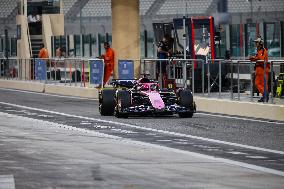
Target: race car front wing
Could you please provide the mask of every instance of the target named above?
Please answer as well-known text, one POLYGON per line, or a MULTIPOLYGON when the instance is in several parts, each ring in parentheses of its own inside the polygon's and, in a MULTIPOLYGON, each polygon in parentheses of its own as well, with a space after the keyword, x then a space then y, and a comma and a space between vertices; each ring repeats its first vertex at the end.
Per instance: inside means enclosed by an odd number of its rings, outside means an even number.
POLYGON ((123 108, 121 111, 122 113, 137 114, 175 114, 185 112, 194 112, 195 114, 195 109, 192 110, 188 108, 182 106, 176 105, 167 105, 162 109, 157 109, 152 106, 146 105, 139 105, 137 106, 132 106, 127 108, 123 108))

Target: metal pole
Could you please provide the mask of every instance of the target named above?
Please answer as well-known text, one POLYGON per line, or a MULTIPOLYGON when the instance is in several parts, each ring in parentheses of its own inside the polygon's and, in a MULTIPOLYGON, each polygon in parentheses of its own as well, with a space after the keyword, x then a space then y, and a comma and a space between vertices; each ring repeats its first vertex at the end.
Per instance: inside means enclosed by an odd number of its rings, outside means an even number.
MULTIPOLYGON (((157 72, 156 67, 157 65, 157 61, 154 61, 154 79, 158 79, 157 76, 157 72)), ((146 62, 144 65, 145 67, 146 62)), ((145 63, 145 60, 144 61, 145 63)))
POLYGON ((202 94, 204 97, 204 60, 202 60, 202 94))
POLYGON ((8 77, 9 73, 9 66, 10 68, 9 61, 9 42, 8 35, 8 31, 6 28, 4 31, 5 38, 4 47, 5 45, 4 52, 4 56, 5 54, 6 61, 4 61, 3 69, 4 71, 4 75, 6 71, 7 78, 8 77))
MULTIPOLYGON (((54 40, 54 36, 51 36, 51 57, 54 57, 55 55, 56 48, 55 45, 54 40)), ((50 68, 51 68, 51 67, 50 66, 50 68)))
POLYGON ((26 60, 28 59, 25 59, 24 74, 24 78, 26 81, 26 63, 27 65, 26 60))
POLYGON ((69 66, 69 83, 71 87, 72 77, 72 65, 73 65, 72 61, 70 61, 69 66))
POLYGON ((273 71, 274 73, 273 66, 273 61, 271 61, 271 66, 270 64, 271 68, 271 87, 270 85, 271 89, 270 92, 271 90, 271 103, 275 102, 274 101, 273 96, 274 95, 273 92, 274 94, 273 87, 274 78, 273 71))
POLYGON ((75 66, 74 66, 75 68, 74 73, 75 71, 74 77, 75 75, 75 86, 77 86, 77 61, 75 59, 75 66))
MULTIPOLYGON (((17 60, 17 68, 18 66, 17 73, 17 80, 19 80, 20 72, 20 60, 17 60)), ((0 72, 1 74, 1 65, 0 67, 0 72)), ((0 75, 0 76, 1 76, 2 75, 0 75)))
MULTIPOLYGON (((17 67, 19 68, 17 69, 17 80, 19 80, 20 60, 17 60, 17 67)), ((1 73, 1 68, 0 68, 0 73, 1 73)), ((0 67, 1 67, 1 66, 0 67)))
POLYGON ((191 61, 192 65, 192 93, 194 96, 194 88, 195 90, 194 81, 194 61, 191 61))
POLYGON ((7 79, 10 79, 10 72, 9 74, 10 66, 10 59, 5 59, 7 60, 6 65, 7 63, 6 74, 7 79))
POLYGON ((70 50, 69 39, 68 35, 65 35, 65 42, 66 50, 65 54, 66 52, 66 57, 69 57, 70 55, 70 50))
MULTIPOLYGON (((57 81, 57 61, 55 61, 54 68, 54 72, 55 76, 54 77, 55 79, 53 80, 57 81)), ((58 61, 59 61, 59 60, 58 59, 58 61)), ((56 83, 56 82, 55 81, 55 83, 56 83)))
POLYGON ((80 81, 80 85, 82 88, 82 76, 83 74, 82 69, 83 71, 82 67, 82 63, 83 59, 80 61, 79 62, 79 67, 81 74, 80 81))
POLYGON ((83 86, 85 87, 86 86, 85 83, 85 63, 83 59, 83 66, 82 64, 83 67, 82 74, 83 86))
POLYGON ((49 79, 51 83, 51 67, 52 65, 51 64, 52 58, 49 62, 49 79))
MULTIPOLYGON (((145 66, 145 59, 141 59, 140 62, 141 65, 140 74, 144 75, 145 73, 146 75, 145 66)), ((149 77, 150 77, 150 76, 149 75, 149 77)))
POLYGON ((33 70, 32 65, 32 59, 29 59, 28 70, 28 80, 30 81, 32 78, 32 74, 33 70))
POLYGON ((233 63, 232 59, 230 64, 231 70, 231 99, 232 101, 234 97, 233 96, 233 63))
POLYGON ((183 64, 183 76, 184 88, 186 89, 187 88, 186 77, 187 73, 186 75, 186 65, 187 67, 186 62, 184 59, 183 64))
POLYGON ((252 61, 250 61, 250 100, 252 103, 253 99, 253 76, 252 65, 252 61))
POLYGON ((66 59, 64 59, 64 76, 65 74, 64 78, 65 77, 64 81, 64 85, 66 85, 67 69, 67 66, 66 59))
POLYGON ((209 60, 207 63, 207 68, 208 66, 207 70, 208 74, 207 72, 208 79, 207 77, 208 83, 207 81, 208 85, 208 98, 210 95, 210 89, 211 91, 210 82, 210 71, 209 60))
POLYGON ((19 70, 19 80, 22 80, 22 71, 23 65, 22 67, 23 62, 22 64, 22 59, 21 58, 19 64, 20 62, 19 70))
POLYGON ((83 41, 83 36, 81 33, 80 38, 80 48, 81 46, 80 51, 81 57, 83 57, 83 52, 84 54, 83 48, 83 44, 84 46, 83 41))
POLYGON ((237 63, 237 80, 238 94, 238 100, 240 100, 240 86, 239 73, 240 69, 239 71, 239 60, 237 63))
POLYGON ((222 63, 220 59, 219 62, 219 98, 221 98, 221 84, 222 86, 221 79, 221 63, 222 63))

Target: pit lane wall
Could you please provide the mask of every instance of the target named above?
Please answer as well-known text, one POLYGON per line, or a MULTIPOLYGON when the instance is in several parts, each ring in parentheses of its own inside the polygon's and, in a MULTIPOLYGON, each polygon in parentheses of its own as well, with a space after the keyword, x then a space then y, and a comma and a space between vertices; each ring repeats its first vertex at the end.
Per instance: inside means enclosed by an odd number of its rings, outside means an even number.
POLYGON ((4 80, 0 79, 0 88, 14 89, 21 90, 37 92, 42 93, 55 94, 67 96, 73 96, 87 98, 98 98, 98 90, 95 88, 91 88, 70 86, 66 86, 50 84, 40 83, 28 81, 26 81, 4 80))
POLYGON ((248 117, 273 120, 284 121, 284 105, 265 104, 263 103, 242 102, 240 101, 233 101, 221 99, 206 98, 198 97, 194 97, 197 107, 197 111, 208 112, 216 113, 220 114, 233 115, 248 117))
MULTIPOLYGON (((284 105, 280 105, 257 103, 245 102, 225 100, 224 99, 204 98, 195 96, 194 99, 196 103, 197 107, 197 112, 206 112, 222 114, 231 115, 241 116, 254 118, 274 120, 280 121, 284 121, 284 105)), ((32 82, 26 81, 4 80, 0 79, 0 88, 16 89, 21 90, 31 91, 43 93, 64 95, 69 96, 74 96, 88 98, 98 98, 98 89, 94 88, 90 88, 82 87, 56 85, 41 83, 32 82)))

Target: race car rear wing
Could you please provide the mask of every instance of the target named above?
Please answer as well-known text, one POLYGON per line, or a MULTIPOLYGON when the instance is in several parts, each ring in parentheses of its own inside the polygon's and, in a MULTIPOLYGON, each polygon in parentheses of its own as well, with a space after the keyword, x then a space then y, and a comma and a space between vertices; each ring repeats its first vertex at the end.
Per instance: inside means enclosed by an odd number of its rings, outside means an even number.
POLYGON ((109 83, 112 85, 116 88, 121 87, 129 88, 133 88, 134 86, 137 81, 138 80, 126 80, 118 79, 114 79, 109 83))
MULTIPOLYGON (((114 79, 109 83, 112 85, 116 88, 120 87, 131 88, 132 88, 137 84, 141 82, 142 83, 146 83, 143 80, 143 78, 141 79, 128 80, 124 79, 114 79)), ((150 79, 147 79, 147 83, 158 83, 158 81, 150 79)))

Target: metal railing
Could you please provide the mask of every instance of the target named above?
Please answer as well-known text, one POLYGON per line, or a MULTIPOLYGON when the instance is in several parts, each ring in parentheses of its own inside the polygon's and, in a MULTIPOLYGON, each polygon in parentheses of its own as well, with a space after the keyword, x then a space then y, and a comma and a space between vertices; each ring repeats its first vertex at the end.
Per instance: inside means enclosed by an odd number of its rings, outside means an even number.
MULTIPOLYGON (((153 79, 157 79, 162 84, 160 75, 153 74, 153 69, 155 74, 156 72, 161 73, 161 63, 164 63, 168 68, 167 72, 168 76, 167 77, 171 79, 171 73, 174 73, 175 77, 173 78, 176 80, 182 78, 183 83, 185 88, 190 87, 193 93, 195 93, 197 85, 201 85, 201 91, 197 92, 203 96, 211 97, 211 93, 216 93, 217 91, 218 95, 217 98, 223 98, 224 94, 223 84, 224 72, 223 66, 228 69, 225 69, 227 78, 227 83, 229 80, 230 84, 227 90, 228 90, 231 100, 241 100, 241 95, 244 91, 244 89, 241 89, 242 84, 248 86, 244 86, 245 92, 249 92, 249 101, 253 102, 254 94, 254 73, 253 69, 255 66, 256 62, 252 62, 249 60, 235 60, 213 59, 205 60, 201 59, 144 59, 141 62, 141 74, 148 74, 152 72, 149 76, 153 79), (199 76, 199 80, 195 79, 196 75, 199 76), (152 65, 152 67, 146 65, 148 64, 152 65), (188 79, 188 73, 191 73, 188 79), (216 92, 215 85, 218 88, 216 92), (160 66, 156 66, 158 62, 160 66), (148 67, 148 71, 144 69, 148 67), (208 82, 206 86, 205 80, 208 82), (194 83, 198 80, 198 84, 194 83), (211 89, 214 87, 214 91, 211 89), (176 72, 178 73, 176 76, 176 72)), ((270 103, 274 103, 273 86, 275 85, 274 78, 274 73, 277 77, 277 72, 279 75, 279 70, 280 64, 284 64, 284 60, 272 60, 267 62, 271 65, 270 68, 270 92, 266 94, 268 94, 270 98, 270 103), (278 69, 274 69, 274 65, 277 65, 278 69)), ((267 79, 264 71, 264 76, 265 80, 269 80, 267 79)), ((266 63, 262 65, 266 68, 266 63)), ((213 97, 217 97, 214 94, 213 97)), ((264 62, 262 61, 256 61, 259 62, 264 62)))
POLYGON ((77 58, 67 59, 54 58, 48 59, 39 59, 35 58, 25 59, 10 58, 8 59, 0 59, 1 66, 0 67, 0 78, 11 80, 19 80, 30 81, 43 82, 47 84, 57 84, 61 83, 65 85, 70 85, 86 87, 86 83, 88 82, 88 59, 77 58), (35 62, 39 60, 44 62, 46 66, 46 70, 45 77, 36 78, 35 62))
MULTIPOLYGON (((177 88, 182 87, 191 89, 192 93, 200 96, 211 98, 223 98, 240 101, 245 97, 251 102, 254 102, 254 70, 255 63, 248 60, 235 60, 213 59, 204 60, 202 59, 140 59, 140 74, 147 75, 152 79, 157 79, 162 86, 165 86, 165 80, 173 80, 177 88)), ((57 58, 43 59, 24 59, 11 58, 7 59, 0 59, 0 78, 4 79, 43 82, 47 84, 76 86, 85 87, 89 87, 89 60, 85 58, 69 58, 61 59, 57 58), (36 78, 35 62, 39 60, 43 61, 46 66, 46 70, 45 77, 41 78, 36 78)), ((270 98, 269 103, 274 103, 273 86, 275 85, 274 78, 274 74, 277 76, 280 72, 280 65, 284 65, 284 60, 272 60, 267 62, 270 64, 270 91, 267 92, 270 98)), ((265 80, 268 80, 265 73, 264 75, 265 80)), ((266 63, 262 66, 266 67, 266 63)))

